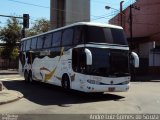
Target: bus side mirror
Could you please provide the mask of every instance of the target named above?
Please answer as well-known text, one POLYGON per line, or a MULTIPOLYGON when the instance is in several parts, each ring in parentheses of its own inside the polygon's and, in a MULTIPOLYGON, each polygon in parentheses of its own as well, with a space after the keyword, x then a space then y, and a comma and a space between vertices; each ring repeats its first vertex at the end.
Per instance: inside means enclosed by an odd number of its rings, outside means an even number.
POLYGON ((90 50, 86 48, 85 47, 86 60, 86 64, 88 65, 92 65, 92 54, 90 50))
POLYGON ((133 58, 133 65, 135 68, 139 68, 139 58, 137 54, 138 53, 132 52, 131 51, 131 55, 133 58))

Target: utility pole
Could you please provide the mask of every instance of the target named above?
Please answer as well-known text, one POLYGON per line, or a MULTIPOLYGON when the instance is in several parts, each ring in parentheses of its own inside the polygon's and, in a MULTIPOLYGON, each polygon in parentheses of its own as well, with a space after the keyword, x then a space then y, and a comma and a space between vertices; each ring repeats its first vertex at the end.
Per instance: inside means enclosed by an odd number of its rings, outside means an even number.
POLYGON ((133 24, 132 17, 132 5, 130 5, 130 17, 129 15, 130 21, 130 37, 131 43, 133 38, 132 27, 132 22, 133 24))
POLYGON ((134 5, 130 5, 130 16, 129 14, 130 22, 130 35, 131 47, 132 49, 133 36, 133 17, 132 8, 134 8, 136 10, 140 10, 140 7, 138 7, 134 5))
POLYGON ((14 18, 23 19, 23 23, 22 34, 22 38, 26 37, 25 36, 25 28, 29 28, 29 14, 23 14, 23 17, 19 17, 6 15, 0 15, 0 17, 5 17, 14 18))
POLYGON ((124 1, 121 1, 120 4, 120 11, 121 21, 121 25, 123 28, 123 6, 122 5, 124 1))
POLYGON ((23 23, 22 34, 22 38, 25 38, 25 28, 29 28, 29 14, 23 14, 23 23))

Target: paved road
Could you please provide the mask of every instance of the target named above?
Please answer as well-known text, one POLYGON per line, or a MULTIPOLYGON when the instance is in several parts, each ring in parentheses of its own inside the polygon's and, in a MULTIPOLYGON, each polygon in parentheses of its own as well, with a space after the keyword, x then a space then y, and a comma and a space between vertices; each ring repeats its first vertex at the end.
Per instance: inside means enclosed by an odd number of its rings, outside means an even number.
POLYGON ((52 86, 54 85, 49 85, 42 83, 35 82, 32 84, 26 84, 23 79, 23 78, 18 75, 1 75, 0 80, 2 80, 4 85, 9 89, 15 90, 19 91, 24 94, 24 98, 16 102, 15 102, 0 106, 0 113, 4 113, 25 114, 77 114, 81 113, 82 114, 105 113, 109 114, 110 113, 129 113, 127 114, 134 113, 159 113, 160 115, 160 81, 144 82, 132 82, 131 85, 130 90, 127 92, 116 93, 94 94, 87 94, 75 91, 72 91, 67 93, 63 91, 60 87, 52 86))

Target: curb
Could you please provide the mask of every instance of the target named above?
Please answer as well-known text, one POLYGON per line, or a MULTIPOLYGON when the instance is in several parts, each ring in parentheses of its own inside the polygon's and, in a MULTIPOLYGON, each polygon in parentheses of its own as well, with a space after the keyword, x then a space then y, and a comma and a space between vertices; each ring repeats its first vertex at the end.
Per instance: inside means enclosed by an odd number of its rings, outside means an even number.
POLYGON ((18 74, 20 73, 0 73, 0 75, 13 75, 18 74))
POLYGON ((1 105, 13 102, 17 101, 24 97, 23 94, 17 91, 11 90, 4 90, 0 92, 0 94, 2 94, 6 92, 6 93, 11 94, 12 94, 12 97, 10 98, 5 100, 5 99, 2 101, 0 101, 0 105, 1 105), (14 93, 14 98, 13 96, 14 93))

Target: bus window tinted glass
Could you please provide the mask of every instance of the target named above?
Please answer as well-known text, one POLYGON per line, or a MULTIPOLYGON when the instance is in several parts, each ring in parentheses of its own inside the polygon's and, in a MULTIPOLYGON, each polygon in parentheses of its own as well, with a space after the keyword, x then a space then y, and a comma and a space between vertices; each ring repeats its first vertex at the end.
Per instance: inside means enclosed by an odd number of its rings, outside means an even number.
POLYGON ((23 51, 27 50, 26 49, 26 42, 28 41, 23 41, 23 51))
POLYGON ((61 34, 62 34, 60 30, 59 32, 57 32, 53 33, 52 41, 52 45, 53 47, 60 46, 61 42, 61 34))
POLYGON ((73 44, 78 45, 76 44, 80 44, 84 42, 83 33, 83 27, 81 26, 77 27, 74 29, 74 37, 73 44))
POLYGON ((36 38, 32 38, 31 49, 36 49, 37 37, 36 38))
POLYGON ((24 42, 21 42, 21 51, 23 51, 24 42))
POLYGON ((46 36, 45 34, 44 47, 44 48, 48 48, 52 46, 51 45, 52 34, 47 34, 46 36))
POLYGON ((122 29, 113 28, 99 27, 92 26, 88 26, 87 29, 86 41, 88 42, 99 43, 107 43, 114 44, 127 45, 126 39, 124 33, 122 29))
POLYGON ((44 37, 45 36, 39 36, 38 39, 37 45, 37 49, 41 49, 43 45, 44 37))
POLYGON ((88 27, 87 32, 87 38, 86 38, 88 42, 93 42, 98 43, 96 42, 100 43, 104 43, 108 42, 106 41, 103 28, 99 27, 95 27, 91 26, 92 27, 88 27))
POLYGON ((73 35, 73 29, 66 29, 63 34, 62 39, 62 45, 72 45, 73 35))
POLYGON ((113 38, 113 43, 118 44, 124 45, 127 44, 127 43, 123 30, 119 29, 114 29, 112 28, 111 30, 113 38))
POLYGON ((27 39, 26 46, 26 50, 30 50, 31 40, 30 38, 28 41, 27 39))

